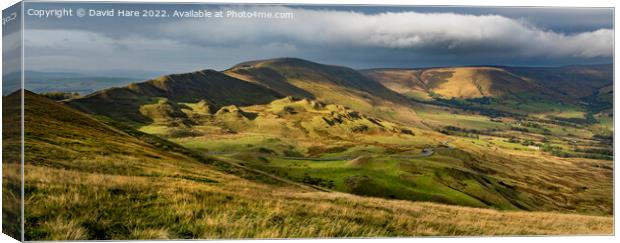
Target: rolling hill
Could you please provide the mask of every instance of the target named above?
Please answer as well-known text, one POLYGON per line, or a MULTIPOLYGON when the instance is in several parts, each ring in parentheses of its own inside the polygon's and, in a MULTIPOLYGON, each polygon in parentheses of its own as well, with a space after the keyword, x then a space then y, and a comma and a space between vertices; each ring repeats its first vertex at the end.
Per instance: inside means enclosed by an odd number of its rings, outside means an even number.
POLYGON ((431 99, 428 92, 427 82, 423 82, 420 76, 423 71, 418 69, 373 69, 369 70, 362 70, 361 73, 378 82, 388 88, 396 92, 404 95, 408 97, 415 97, 421 100, 427 100, 431 99))
POLYGON ((448 99, 452 98, 467 99, 487 97, 517 97, 521 94, 527 94, 543 98, 574 102, 580 98, 592 95, 597 89, 609 85, 613 82, 611 65, 592 65, 590 66, 571 66, 552 68, 502 67, 481 66, 477 67, 458 67, 415 69, 376 69, 362 70, 363 74, 393 90, 402 94, 417 93, 422 96, 436 96, 448 99))
MULTIPOLYGON (((264 85, 289 96, 289 90, 284 89, 280 89, 275 85, 270 86, 267 79, 273 79, 269 76, 262 76, 262 71, 267 72, 271 69, 271 74, 275 77, 280 77, 274 79, 299 85, 300 86, 316 84, 323 84, 340 87, 368 95, 376 96, 388 101, 399 102, 405 102, 401 97, 382 86, 365 77, 355 70, 347 67, 321 64, 297 58, 279 58, 275 59, 270 59, 246 62, 238 64, 224 72, 230 74, 234 74, 247 75, 250 80, 264 85), (253 71, 257 72, 256 76, 253 71)), ((315 90, 310 87, 305 91, 320 93, 319 87, 315 90)), ((312 97, 299 97, 302 98, 314 98, 312 97)))
MULTIPOLYGON (((114 121, 92 117, 58 102, 25 91, 25 183, 25 208, 26 240, 88 240, 138 239, 244 238, 314 237, 448 235, 578 234, 608 234, 612 232, 613 219, 609 217, 574 215, 538 212, 508 212, 424 203, 363 197, 334 192, 323 192, 266 176, 240 165, 212 158, 157 137, 139 132, 114 121), (481 222, 488 226, 479 228, 481 222)), ((5 106, 15 105, 20 99, 18 92, 6 98, 5 106)), ((12 170, 15 164, 2 164, 12 170)), ((7 174, 12 179, 18 174, 7 174)))
POLYGON ((241 106, 231 105, 222 107, 218 109, 210 109, 208 103, 203 100, 196 103, 175 103, 163 98, 156 104, 146 105, 141 108, 141 113, 155 121, 151 124, 140 128, 143 131, 150 131, 155 134, 163 136, 181 136, 174 131, 183 131, 190 135, 196 136, 221 133, 225 134, 247 132, 259 133, 267 131, 274 136, 297 138, 344 138, 356 133, 376 134, 380 133, 391 134, 413 134, 410 130, 396 124, 366 115, 340 105, 323 103, 315 100, 299 99, 288 96, 263 105, 241 106))
POLYGON ((197 72, 169 75, 139 83, 134 83, 125 87, 105 89, 83 97, 67 100, 66 103, 75 108, 89 113, 107 116, 117 120, 135 124, 141 124, 153 122, 147 117, 140 113, 140 108, 144 105, 157 103, 159 98, 165 98, 172 101, 181 102, 197 102, 205 99, 212 107, 217 108, 228 105, 247 105, 267 103, 282 96, 272 90, 234 78, 213 70, 203 70, 197 72))
POLYGON ((275 59, 260 60, 242 63, 224 71, 225 74, 250 82, 259 84, 274 90, 284 95, 302 98, 315 99, 322 102, 340 104, 364 113, 385 119, 410 123, 419 121, 413 108, 417 104, 408 100, 403 96, 366 77, 356 70, 347 67, 321 64, 297 58, 279 58, 275 59))
POLYGON ((429 104, 478 112, 482 114, 494 116, 510 116, 533 117, 563 122, 586 123, 593 120, 587 117, 599 116, 601 111, 609 111, 612 105, 613 85, 613 70, 611 65, 588 65, 582 66, 548 67, 544 68, 524 67, 495 67, 491 66, 469 67, 457 67, 414 69, 370 69, 361 71, 364 75, 405 96, 412 100, 429 104))
POLYGON ((613 64, 603 64, 601 65, 580 65, 566 66, 554 68, 515 67, 505 67, 506 70, 516 75, 528 78, 537 82, 548 89, 552 89, 569 98, 582 98, 591 95, 599 89, 603 87, 613 85, 613 64))

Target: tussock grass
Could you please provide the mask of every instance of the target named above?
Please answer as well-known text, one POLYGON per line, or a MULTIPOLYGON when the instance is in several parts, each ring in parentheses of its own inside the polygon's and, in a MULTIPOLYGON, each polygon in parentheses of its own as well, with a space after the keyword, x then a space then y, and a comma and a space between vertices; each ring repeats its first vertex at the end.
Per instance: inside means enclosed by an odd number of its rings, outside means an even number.
POLYGON ((611 234, 613 230, 613 221, 611 217, 588 216, 535 212, 510 212, 425 203, 354 196, 349 194, 306 191, 288 187, 279 187, 254 183, 230 176, 220 183, 210 184, 175 178, 158 178, 134 176, 107 175, 46 168, 38 166, 27 166, 27 183, 32 186, 26 200, 28 233, 27 240, 81 239, 159 239, 200 238, 204 239, 227 238, 335 237, 419 236, 434 235, 510 235, 569 234, 611 234))
POLYGON ((87 240, 87 230, 76 222, 75 220, 65 220, 59 217, 54 220, 47 221, 43 223, 43 227, 51 229, 50 230, 49 240, 87 240))

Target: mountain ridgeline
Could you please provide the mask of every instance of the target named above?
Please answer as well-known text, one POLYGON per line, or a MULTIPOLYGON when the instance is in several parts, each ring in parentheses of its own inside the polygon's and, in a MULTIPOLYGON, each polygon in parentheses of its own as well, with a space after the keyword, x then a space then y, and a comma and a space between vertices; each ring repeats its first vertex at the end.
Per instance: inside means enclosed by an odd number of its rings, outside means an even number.
POLYGON ((155 79, 118 88, 105 89, 86 96, 65 101, 70 105, 80 110, 135 124, 148 124, 153 120, 139 112, 140 106, 157 103, 160 97, 173 102, 207 102, 213 110, 229 105, 243 106, 266 103, 288 96, 342 105, 381 118, 413 124, 420 120, 415 111, 425 101, 436 99, 469 99, 492 98, 512 99, 523 101, 532 98, 576 104, 587 97, 601 94, 599 90, 612 85, 612 65, 572 66, 552 68, 494 67, 468 67, 413 69, 373 69, 357 71, 346 67, 321 64, 294 58, 281 58, 241 63, 221 72, 209 70, 163 76, 155 79))
POLYGON ((147 123, 153 121, 148 117, 139 112, 141 106, 157 102, 160 97, 176 102, 196 102, 204 100, 214 107, 220 107, 228 105, 247 105, 267 103, 283 96, 270 89, 234 78, 213 70, 203 70, 197 72, 169 75, 139 83, 134 83, 124 87, 106 89, 80 98, 68 100, 67 103, 75 108, 92 114, 103 115, 121 121, 132 123, 147 123))
POLYGON ((139 113, 139 107, 157 102, 157 98, 165 98, 174 102, 198 102, 204 99, 215 110, 227 105, 240 105, 263 104, 287 96, 315 99, 329 103, 336 103, 374 115, 382 115, 387 111, 399 114, 395 115, 405 121, 415 121, 415 112, 411 109, 412 103, 403 96, 364 76, 351 68, 319 64, 299 59, 284 58, 243 63, 223 72, 206 70, 189 73, 168 75, 140 83, 131 84, 125 87, 107 89, 79 98, 66 101, 70 106, 86 112, 105 116, 135 124, 143 124, 153 122, 149 118, 139 113))
POLYGON ((314 87, 317 85, 323 85, 326 87, 332 87, 370 99, 376 102, 381 99, 397 103, 406 102, 401 96, 355 70, 347 67, 321 64, 294 58, 283 58, 277 59, 246 62, 236 65, 230 69, 226 70, 225 73, 234 76, 266 86, 288 96, 304 95, 304 92, 298 94, 296 90, 290 90, 280 87, 289 84, 304 90, 313 96, 299 98, 311 98, 316 97, 322 93, 321 87, 314 87))

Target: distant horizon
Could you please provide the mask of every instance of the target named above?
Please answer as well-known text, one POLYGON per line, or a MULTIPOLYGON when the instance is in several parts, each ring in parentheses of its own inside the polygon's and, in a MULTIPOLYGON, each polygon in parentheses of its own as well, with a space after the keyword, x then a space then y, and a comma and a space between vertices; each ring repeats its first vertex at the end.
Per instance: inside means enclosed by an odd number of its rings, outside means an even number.
MULTIPOLYGON (((446 68, 457 67, 507 67, 530 68, 557 68, 575 66, 595 66, 614 65, 614 62, 608 63, 576 64, 556 65, 542 65, 538 66, 532 65, 507 65, 485 64, 457 65, 418 66, 412 67, 394 67, 386 66, 382 67, 360 68, 356 68, 340 64, 319 62, 302 58, 292 57, 278 57, 276 58, 249 60, 247 61, 256 61, 277 59, 290 58, 300 59, 321 64, 346 67, 359 71, 385 69, 409 69, 413 70, 418 69, 446 68)), ((224 69, 218 69, 207 67, 184 71, 182 70, 162 73, 161 71, 149 70, 134 70, 128 69, 106 70, 88 70, 66 69, 49 70, 43 69, 39 70, 31 69, 24 70, 24 72, 55 73, 54 74, 64 73, 71 74, 75 74, 92 77, 97 76, 121 78, 139 78, 138 76, 126 75, 113 75, 114 72, 119 72, 119 71, 128 73, 132 72, 141 73, 161 73, 160 76, 165 75, 187 73, 204 70, 214 70, 221 72, 233 67, 244 62, 239 62, 241 63, 234 64, 224 69)), ((15 72, 7 74, 9 75, 15 74, 15 72)))
MULTIPOLYGON (((234 64, 224 69, 219 70, 207 67, 186 71, 170 72, 142 70, 88 70, 90 71, 65 69, 63 70, 24 70, 26 81, 31 81, 25 83, 25 89, 37 93, 46 92, 50 92, 51 87, 61 85, 69 85, 68 87, 57 89, 57 91, 70 92, 77 92, 83 94, 88 94, 103 89, 114 87, 122 87, 129 84, 142 82, 164 76, 189 73, 206 70, 212 70, 223 73, 237 65, 249 62, 274 60, 283 59, 295 59, 323 65, 335 66, 349 68, 361 72, 376 70, 416 70, 446 68, 473 67, 521 68, 528 68, 537 69, 587 66, 611 66, 615 64, 611 63, 587 64, 575 64, 556 66, 523 66, 481 65, 428 66, 429 67, 380 67, 357 69, 343 65, 330 63, 323 63, 295 57, 280 57, 275 58, 252 60, 248 60, 234 64), (76 86, 83 89, 78 89, 73 85, 77 82, 81 82, 84 80, 90 80, 93 85, 88 87, 76 86)), ((9 87, 3 87, 3 95, 6 95, 19 87, 18 82, 12 82, 16 84, 9 87)), ((19 74, 15 72, 3 75, 4 80, 18 80, 19 74)))

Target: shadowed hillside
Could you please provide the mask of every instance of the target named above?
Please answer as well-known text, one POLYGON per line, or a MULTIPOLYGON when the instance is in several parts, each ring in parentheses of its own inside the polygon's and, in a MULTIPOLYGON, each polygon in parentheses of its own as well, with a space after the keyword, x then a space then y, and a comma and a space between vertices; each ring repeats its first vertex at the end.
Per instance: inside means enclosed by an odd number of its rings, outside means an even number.
POLYGON ((408 100, 403 96, 366 77, 354 69, 346 67, 321 64, 295 58, 280 58, 274 59, 252 61, 239 64, 225 71, 226 74, 271 88, 285 95, 300 98, 313 98, 323 102, 340 104, 359 111, 386 119, 397 120, 409 123, 418 120, 413 109, 416 103, 408 100))
MULTIPOLYGON (((273 76, 279 76, 284 79, 279 79, 285 81, 310 83, 329 84, 361 92, 395 102, 405 102, 400 96, 380 85, 365 77, 355 70, 347 67, 321 64, 301 59, 293 58, 281 58, 277 59, 273 59, 253 61, 238 64, 225 72, 228 73, 236 73, 249 75, 250 77, 254 76, 253 72, 255 68, 260 73, 251 80, 262 84, 269 87, 269 83, 261 83, 268 80, 261 79, 260 70, 270 70, 274 71, 273 76)), ((273 89, 290 96, 287 90, 279 90, 274 87, 273 89)))
POLYGON ((505 69, 517 75, 522 76, 535 81, 548 89, 552 89, 569 98, 581 98, 591 95, 599 89, 606 86, 613 85, 613 65, 607 64, 605 65, 594 65, 572 66, 567 66, 556 68, 539 68, 517 67, 506 67, 505 69))
POLYGON ((120 88, 113 88, 99 91, 81 98, 71 99, 66 102, 71 106, 89 113, 108 116, 117 120, 132 123, 150 123, 150 119, 140 113, 140 106, 157 103, 159 98, 165 98, 172 101, 183 102, 197 102, 203 99, 215 107, 230 105, 247 105, 267 103, 282 96, 272 90, 234 78, 212 70, 204 70, 191 73, 175 74, 161 77, 140 83, 136 83, 120 88))

